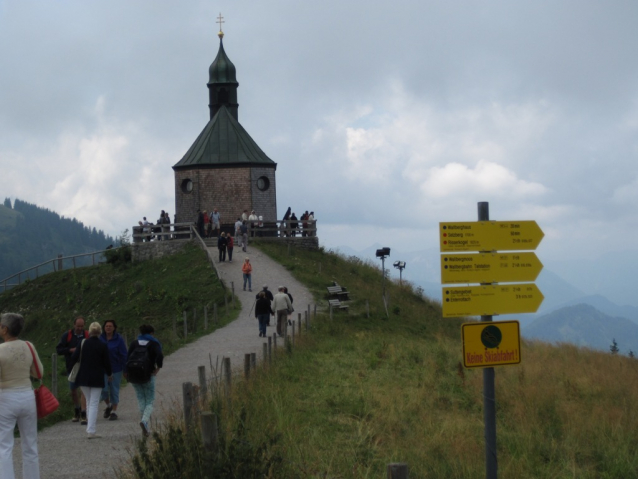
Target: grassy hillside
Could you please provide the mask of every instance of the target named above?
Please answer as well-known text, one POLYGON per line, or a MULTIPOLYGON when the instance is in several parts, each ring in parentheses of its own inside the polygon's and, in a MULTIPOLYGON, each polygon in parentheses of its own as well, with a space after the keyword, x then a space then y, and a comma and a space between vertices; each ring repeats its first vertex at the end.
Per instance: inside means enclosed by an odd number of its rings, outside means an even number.
MULTIPOLYGON (((87 326, 93 321, 102 322, 107 319, 116 319, 119 332, 125 332, 129 341, 133 339, 140 324, 149 323, 153 325, 166 353, 173 351, 184 344, 182 312, 186 311, 191 319, 193 307, 198 309, 199 324, 195 332, 188 335, 187 342, 203 334, 203 306, 209 304, 224 305, 224 292, 214 272, 209 266, 204 251, 189 245, 182 253, 155 261, 135 264, 127 263, 117 268, 109 264, 53 273, 14 288, 0 295, 0 312, 17 312, 24 315, 26 322, 25 330, 20 338, 34 342, 44 364, 46 377, 45 384, 51 385, 51 356, 64 331, 70 329, 76 316, 84 315, 87 326), (172 322, 177 317, 177 337, 173 336, 172 322)), ((71 417, 71 409, 63 358, 59 357, 58 373, 61 409, 43 422, 43 426, 71 417)), ((231 311, 231 318, 221 315, 219 327, 235 318, 239 311, 231 311)))
MULTIPOLYGON (((236 385, 231 408, 226 401, 216 400, 209 405, 220 417, 222 456, 216 461, 202 448, 197 435, 182 435, 176 428, 166 435, 158 435, 137 459, 135 477, 170 477, 176 467, 167 456, 151 452, 168 447, 190 457, 188 473, 195 477, 352 478, 385 478, 385 465, 391 462, 409 462, 411 478, 484 478, 482 371, 464 369, 461 364, 460 320, 442 319, 439 306, 424 299, 409 287, 390 284, 390 319, 386 317, 380 296, 381 282, 379 270, 355 258, 345 259, 323 252, 288 251, 276 245, 262 245, 263 249, 309 286, 319 299, 324 297, 325 288, 333 279, 348 287, 354 298, 349 314, 337 314, 331 322, 324 314, 293 348, 277 356, 276 367, 260 370, 249 382, 236 385), (144 458, 150 458, 158 464, 156 472, 144 458), (370 305, 370 317, 366 316, 366 299, 370 305)), ((564 345, 554 347, 542 343, 524 342, 522 364, 496 369, 496 384, 499 478, 638 478, 638 458, 634 451, 638 436, 638 363, 630 359, 564 345)))

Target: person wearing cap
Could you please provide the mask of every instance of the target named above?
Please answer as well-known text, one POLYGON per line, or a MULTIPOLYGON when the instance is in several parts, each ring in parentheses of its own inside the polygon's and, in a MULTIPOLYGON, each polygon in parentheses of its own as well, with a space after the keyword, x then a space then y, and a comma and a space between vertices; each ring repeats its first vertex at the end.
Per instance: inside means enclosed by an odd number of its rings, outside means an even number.
POLYGON ((285 336, 287 327, 287 318, 290 311, 292 311, 292 305, 289 297, 284 291, 285 287, 279 285, 278 293, 274 295, 273 308, 272 308, 275 312, 277 321, 276 326, 278 336, 285 336))

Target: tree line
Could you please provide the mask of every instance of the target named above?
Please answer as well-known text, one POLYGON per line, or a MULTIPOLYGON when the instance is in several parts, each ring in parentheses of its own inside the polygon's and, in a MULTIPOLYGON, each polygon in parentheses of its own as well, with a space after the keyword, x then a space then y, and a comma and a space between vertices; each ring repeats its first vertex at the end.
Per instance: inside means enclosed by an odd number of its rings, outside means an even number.
POLYGON ((12 210, 17 214, 5 216, 15 216, 15 222, 10 221, 0 222, 0 241, 0 280, 25 269, 53 258, 60 254, 66 256, 102 250, 115 241, 112 237, 93 227, 86 226, 75 218, 66 218, 53 211, 16 198, 12 205, 10 198, 5 198, 2 209, 12 210))

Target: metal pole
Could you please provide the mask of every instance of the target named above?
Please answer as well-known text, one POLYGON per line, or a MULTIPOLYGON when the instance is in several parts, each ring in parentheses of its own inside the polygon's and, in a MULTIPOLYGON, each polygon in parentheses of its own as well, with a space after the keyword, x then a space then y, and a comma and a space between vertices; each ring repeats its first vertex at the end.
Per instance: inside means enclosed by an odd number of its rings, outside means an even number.
MULTIPOLYGON (((494 368, 483 368, 483 375, 484 418, 485 430, 486 479, 496 479, 498 466, 497 461, 496 436, 496 418, 495 395, 495 373, 494 368)), ((478 202, 478 221, 489 221, 489 202, 478 202)), ((483 315, 480 322, 492 322, 492 315, 483 315)))

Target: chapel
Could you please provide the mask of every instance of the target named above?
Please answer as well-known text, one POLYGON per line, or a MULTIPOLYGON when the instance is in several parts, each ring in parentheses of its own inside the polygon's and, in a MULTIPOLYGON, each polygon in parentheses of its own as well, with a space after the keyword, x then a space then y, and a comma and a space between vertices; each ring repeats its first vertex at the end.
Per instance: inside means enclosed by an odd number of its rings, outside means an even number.
POLYGON ((215 207, 221 213, 222 226, 233 224, 245 209, 249 213, 253 210, 267 222, 276 221, 277 212, 275 175, 277 164, 267 156, 238 121, 238 85, 235 67, 226 54, 223 43, 222 18, 220 14, 219 48, 217 55, 210 67, 208 84, 210 120, 181 160, 174 165, 176 222, 195 222, 198 210, 211 212, 215 207))

